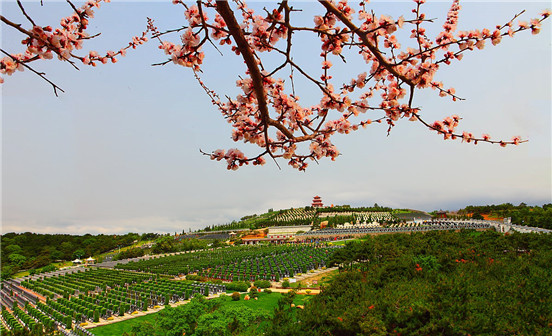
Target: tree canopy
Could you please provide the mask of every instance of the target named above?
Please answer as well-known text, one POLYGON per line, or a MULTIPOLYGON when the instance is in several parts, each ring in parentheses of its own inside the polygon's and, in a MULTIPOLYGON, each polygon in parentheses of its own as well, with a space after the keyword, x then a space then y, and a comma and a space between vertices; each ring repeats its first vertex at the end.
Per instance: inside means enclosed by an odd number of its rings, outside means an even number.
POLYGON ((456 131, 461 118, 455 114, 433 122, 424 119, 421 107, 416 105, 414 98, 417 90, 432 89, 438 96, 455 101, 463 98, 448 84, 440 82, 436 75, 441 69, 458 62, 467 53, 500 43, 503 37, 530 32, 537 35, 543 22, 551 13, 547 10, 535 18, 524 18, 522 13, 513 13, 510 21, 488 23, 492 28, 457 31, 460 9, 459 1, 453 1, 440 31, 430 37, 428 27, 435 27, 437 20, 426 15, 424 11, 425 0, 415 0, 409 13, 396 17, 376 13, 368 2, 358 3, 319 1, 319 11, 308 23, 298 5, 286 1, 268 4, 260 10, 255 10, 244 2, 202 1, 191 4, 178 0, 172 2, 184 12, 184 22, 171 29, 160 31, 149 18, 146 30, 117 51, 108 51, 103 54, 96 51, 79 52, 92 36, 87 32, 95 10, 103 0, 90 0, 79 8, 68 1, 74 13, 61 19, 60 27, 38 25, 19 0, 19 6, 27 22, 19 23, 2 16, 2 23, 24 35, 25 51, 19 54, 1 50, 6 56, 0 62, 0 72, 9 76, 17 70, 29 69, 52 85, 56 94, 61 88, 32 67, 32 62, 56 57, 73 65, 96 65, 115 61, 129 50, 153 39, 168 57, 157 65, 172 63, 189 68, 214 105, 231 125, 233 141, 253 144, 260 148, 257 154, 248 157, 239 149, 219 150, 203 153, 212 159, 226 162, 228 170, 247 164, 263 165, 267 158, 286 160, 289 165, 300 170, 306 169, 308 163, 326 157, 334 160, 340 152, 331 140, 335 134, 347 134, 374 123, 388 124, 388 133, 401 118, 416 121, 447 139, 459 139, 469 143, 488 142, 502 145, 518 144, 524 141, 517 135, 509 141, 491 139, 489 134, 478 136, 466 131, 456 131), (237 76, 236 84, 241 92, 233 98, 212 90, 201 78, 203 61, 209 52, 235 55, 243 60, 248 70, 237 76), (294 59, 301 35, 319 41, 319 48, 312 57, 319 57, 320 67, 298 64, 294 59), (302 104, 299 93, 309 85, 319 92, 319 102, 313 105, 302 104), (364 69, 349 69, 344 76, 335 64, 360 57, 365 64, 364 69))
POLYGON ((6 233, 1 236, 1 250, 3 258, 1 259, 2 273, 2 278, 6 278, 12 275, 21 269, 35 269, 46 266, 53 262, 64 260, 72 260, 76 258, 83 258, 103 253, 116 248, 131 245, 136 240, 140 240, 140 235, 134 233, 130 233, 123 235, 93 235, 41 234, 26 232, 24 233, 6 233))

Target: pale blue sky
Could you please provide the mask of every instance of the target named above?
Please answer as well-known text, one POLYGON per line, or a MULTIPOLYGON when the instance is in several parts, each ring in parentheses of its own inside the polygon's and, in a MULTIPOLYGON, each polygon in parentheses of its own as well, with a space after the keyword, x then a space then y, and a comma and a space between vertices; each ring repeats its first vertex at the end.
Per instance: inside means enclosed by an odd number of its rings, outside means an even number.
MULTIPOLYGON (((480 134, 488 133, 496 139, 519 135, 530 140, 527 144, 503 148, 482 143, 477 146, 444 140, 418 123, 401 120, 388 138, 385 125, 374 125, 348 136, 337 136, 334 141, 342 154, 336 161, 322 160, 319 165, 312 163, 305 173, 297 172, 280 161, 281 170, 270 160, 264 167, 245 167, 235 172, 227 171, 225 165, 202 156, 198 151, 237 147, 252 155, 257 149, 230 141, 231 130, 194 80, 189 69, 170 64, 152 68, 152 64, 166 59, 154 42, 131 51, 116 63, 76 71, 66 64, 51 60, 34 66, 67 91, 56 98, 46 83, 27 70, 6 78, 2 87, 2 232, 18 231, 78 233, 171 232, 201 228, 207 225, 225 223, 249 214, 275 209, 309 205, 314 195, 320 195, 326 204, 381 205, 428 210, 445 209, 454 210, 470 204, 526 203, 540 205, 551 202, 551 28, 549 19, 538 36, 523 33, 513 39, 505 37, 500 45, 465 55, 463 61, 443 70, 437 77, 468 100, 454 103, 439 97, 433 91, 417 93, 415 104, 422 107, 422 115, 430 122, 456 113, 464 118, 458 129, 480 134)), ((182 21, 183 12, 169 2, 114 2, 97 10, 89 31, 103 33, 87 47, 100 52, 119 48, 144 29, 147 16, 154 18, 160 30, 177 27, 182 21)), ((551 3, 469 3, 463 4, 459 30, 490 28, 503 23, 523 9, 527 10, 526 19, 537 15, 551 3)), ((244 67, 236 57, 222 57, 207 46, 204 80, 221 94, 236 95, 235 80, 244 67)), ((25 3, 39 24, 53 24, 71 12, 65 2, 47 2, 43 9, 25 3)), ((311 39, 297 40, 297 61, 307 66, 320 65, 319 51, 311 39)), ((412 7, 411 2, 379 3, 374 4, 377 14, 407 13, 412 7)), ((20 36, 2 25, 2 49, 20 53, 20 36)), ((427 5, 428 16, 438 18, 433 28, 440 29, 450 3, 438 2, 427 5)), ((2 14, 23 24, 13 1, 3 1, 2 14)), ((350 58, 346 66, 335 66, 338 72, 365 71, 361 62, 350 58)), ((311 89, 302 87, 296 91, 308 105, 318 100, 311 89)), ((305 8, 305 17, 316 8, 307 2, 294 2, 295 6, 305 8)))

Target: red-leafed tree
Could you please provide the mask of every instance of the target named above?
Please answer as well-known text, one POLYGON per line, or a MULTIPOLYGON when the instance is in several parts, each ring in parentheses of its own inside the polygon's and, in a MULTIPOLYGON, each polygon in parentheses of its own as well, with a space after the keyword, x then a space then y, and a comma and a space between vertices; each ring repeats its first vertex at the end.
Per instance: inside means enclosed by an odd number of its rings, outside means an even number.
POLYGON ((456 31, 460 6, 458 1, 453 1, 441 31, 437 36, 427 36, 426 27, 435 21, 424 14, 424 0, 414 0, 412 12, 396 18, 374 13, 367 2, 354 3, 319 0, 320 10, 309 25, 305 25, 304 14, 290 2, 270 3, 271 7, 257 13, 240 0, 231 2, 206 0, 189 3, 173 0, 173 4, 181 7, 185 15, 186 24, 168 31, 159 31, 149 18, 147 30, 118 51, 109 51, 104 54, 92 51, 79 55, 78 51, 89 37, 87 27, 95 9, 103 0, 91 0, 79 8, 67 1, 74 11, 72 16, 62 19, 59 28, 37 26, 22 4, 17 0, 18 5, 30 24, 30 29, 1 15, 2 22, 24 35, 25 51, 17 55, 1 49, 5 56, 0 62, 0 73, 10 75, 17 70, 30 69, 52 85, 56 94, 60 88, 43 74, 31 68, 32 62, 56 57, 75 66, 82 64, 94 66, 100 63, 114 62, 130 48, 134 48, 150 39, 156 40, 169 59, 159 64, 173 63, 192 69, 196 79, 231 126, 233 140, 257 145, 261 149, 256 156, 246 157, 239 149, 219 150, 204 154, 215 160, 225 160, 229 170, 246 164, 263 165, 267 157, 284 159, 295 168, 303 171, 310 161, 328 157, 334 160, 340 153, 331 140, 336 133, 346 134, 373 123, 387 123, 390 130, 400 118, 416 121, 447 139, 459 139, 469 143, 488 142, 502 145, 523 143, 520 137, 513 137, 510 141, 494 140, 487 134, 478 137, 468 132, 455 132, 461 117, 455 115, 433 122, 423 120, 420 108, 412 104, 416 90, 432 89, 441 97, 458 100, 455 90, 433 79, 438 70, 461 60, 465 53, 499 44, 502 38, 526 31, 536 34, 541 30, 541 22, 551 14, 548 10, 530 21, 518 21, 523 12, 492 29, 456 31), (228 47, 244 61, 248 71, 238 76, 237 85, 242 91, 235 97, 222 97, 201 81, 201 71, 205 52, 216 52, 228 47), (295 43, 294 34, 310 33, 320 44, 320 70, 315 74, 294 62, 295 43), (361 57, 366 65, 365 69, 351 69, 350 82, 339 83, 332 79, 332 62, 345 60, 351 57, 361 57), (298 76, 310 83, 320 92, 319 103, 313 106, 302 106, 293 84, 298 76), (406 29, 411 37, 399 41, 399 32, 406 29), (175 34, 180 39, 178 44, 168 40, 175 34))

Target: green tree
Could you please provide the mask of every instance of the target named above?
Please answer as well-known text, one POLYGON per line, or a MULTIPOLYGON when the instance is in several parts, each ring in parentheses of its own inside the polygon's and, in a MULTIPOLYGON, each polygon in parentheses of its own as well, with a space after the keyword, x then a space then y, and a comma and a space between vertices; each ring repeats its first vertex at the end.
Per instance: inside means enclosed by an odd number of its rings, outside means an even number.
POLYGON ((291 306, 293 302, 296 295, 295 291, 291 291, 288 293, 283 294, 274 310, 270 328, 268 328, 266 335, 271 336, 297 335, 300 334, 296 324, 294 320, 294 312, 291 306))
POLYGON ((75 258, 81 258, 85 257, 85 252, 83 248, 78 248, 72 253, 72 257, 75 258))
POLYGON ((13 264, 18 267, 20 267, 24 264, 27 259, 26 257, 20 254, 16 253, 11 253, 8 257, 9 262, 13 264))
POLYGON ((71 241, 65 241, 61 243, 60 247, 60 251, 63 252, 63 258, 64 260, 68 260, 72 259, 73 255, 73 253, 75 249, 71 241))
POLYGON ((226 336, 239 334, 250 326, 255 325, 259 322, 269 318, 269 314, 263 310, 255 310, 247 307, 232 305, 226 305, 210 313, 201 315, 198 319, 197 323, 197 327, 194 335, 201 336, 226 336))
POLYGON ((0 272, 0 276, 2 280, 9 279, 17 271, 17 267, 15 267, 11 265, 5 265, 7 266, 2 266, 0 272))
POLYGON ((472 217, 470 218, 478 220, 483 220, 484 218, 481 214, 481 213, 476 212, 478 213, 473 213, 472 217))
POLYGON ((13 244, 9 244, 11 245, 7 245, 4 250, 6 254, 17 253, 17 254, 21 254, 22 253, 22 249, 19 245, 13 244))

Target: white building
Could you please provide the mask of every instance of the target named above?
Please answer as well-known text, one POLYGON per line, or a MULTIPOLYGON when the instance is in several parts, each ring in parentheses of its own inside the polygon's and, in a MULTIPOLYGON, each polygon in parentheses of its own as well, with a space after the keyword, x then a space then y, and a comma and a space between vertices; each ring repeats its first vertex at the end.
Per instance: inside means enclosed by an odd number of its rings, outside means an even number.
POLYGON ((300 226, 277 226, 268 228, 267 239, 289 239, 294 237, 299 231, 306 232, 311 230, 311 226, 307 225, 302 225, 300 226))

